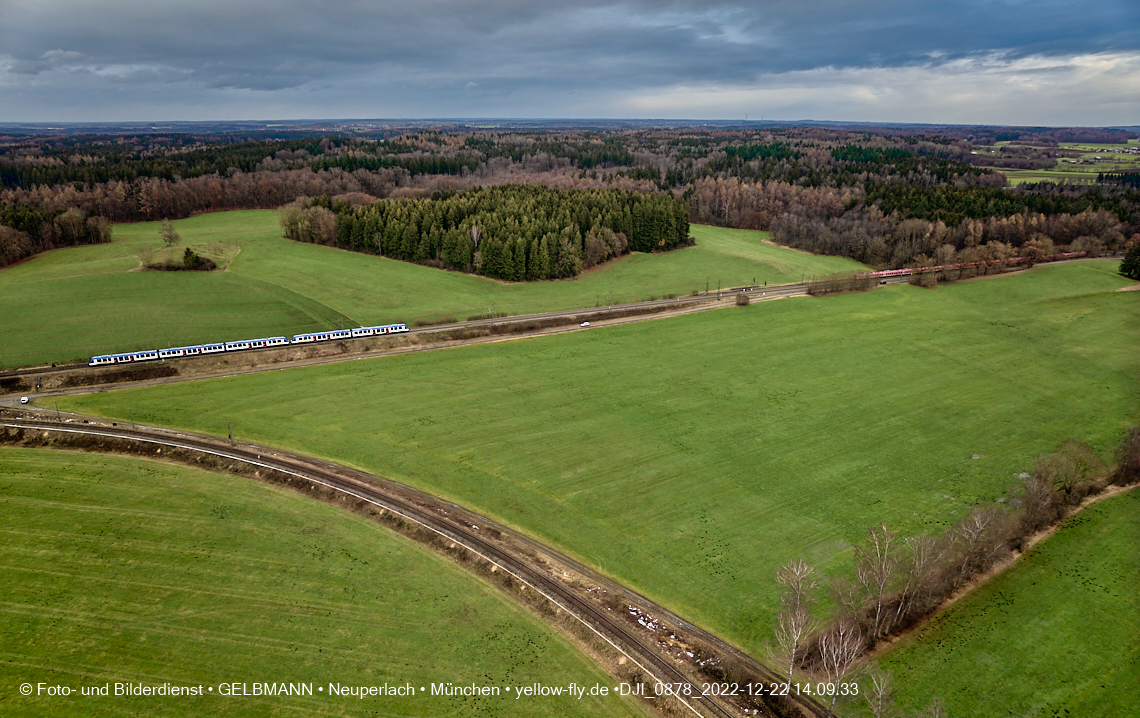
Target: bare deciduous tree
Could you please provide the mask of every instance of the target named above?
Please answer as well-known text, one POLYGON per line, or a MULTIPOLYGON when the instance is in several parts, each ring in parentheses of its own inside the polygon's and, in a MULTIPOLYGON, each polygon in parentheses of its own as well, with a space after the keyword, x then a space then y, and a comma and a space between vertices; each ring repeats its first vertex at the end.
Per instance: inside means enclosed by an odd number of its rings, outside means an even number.
POLYGON ((947 718, 947 714, 944 703, 941 698, 935 698, 927 708, 915 714, 913 718, 947 718))
POLYGON ((838 685, 847 677, 863 649, 863 637, 856 624, 852 620, 843 619, 833 628, 819 638, 819 648, 822 667, 828 682, 835 685, 836 689, 829 706, 827 715, 831 717, 839 692, 838 685))
POLYGON ((174 246, 180 241, 180 237, 174 229, 170 220, 163 218, 159 232, 161 238, 166 246, 174 246))
POLYGON ((867 546, 856 547, 856 576, 866 593, 869 605, 873 606, 871 638, 877 639, 890 629, 891 616, 886 607, 886 602, 889 593, 897 579, 897 561, 892 552, 898 535, 888 529, 887 524, 883 523, 878 526, 869 527, 869 542, 867 546))
POLYGON ((1104 463, 1092 448, 1081 442, 1070 439, 1065 442, 1053 453, 1039 458, 1035 471, 1035 476, 1063 493, 1066 503, 1078 503, 1089 490, 1089 482, 1105 471, 1104 463))
POLYGON ((1006 534, 1001 523, 1008 518, 997 509, 990 507, 984 508, 974 507, 953 529, 953 538, 958 543, 960 552, 956 564, 957 569, 954 584, 956 588, 960 586, 970 577, 987 568, 1007 553, 1006 534))
POLYGON ((1016 497, 1020 504, 1021 512, 1021 525, 1019 533, 1021 538, 1025 538, 1053 522, 1057 515, 1057 493, 1055 489, 1040 478, 1032 477, 1024 480, 1016 497))
POLYGON ((894 624, 911 616, 913 610, 924 611, 930 596, 935 594, 938 568, 945 555, 945 542, 927 534, 903 539, 908 550, 902 567, 905 582, 900 590, 894 624))
POLYGON ((1132 429, 1124 438, 1116 454, 1117 468, 1113 478, 1114 482, 1120 485, 1128 485, 1140 481, 1140 429, 1132 429))
POLYGON ((788 660, 787 682, 791 683, 796 660, 805 640, 812 630, 814 623, 811 610, 814 603, 814 591, 817 585, 813 576, 814 568, 801 559, 793 559, 778 570, 775 577, 777 582, 785 588, 781 599, 784 607, 777 613, 776 638, 779 645, 788 660))
POLYGON ((893 678, 891 674, 875 668, 868 676, 871 682, 870 689, 863 695, 874 718, 888 718, 895 713, 893 705, 893 693, 892 688, 893 678))

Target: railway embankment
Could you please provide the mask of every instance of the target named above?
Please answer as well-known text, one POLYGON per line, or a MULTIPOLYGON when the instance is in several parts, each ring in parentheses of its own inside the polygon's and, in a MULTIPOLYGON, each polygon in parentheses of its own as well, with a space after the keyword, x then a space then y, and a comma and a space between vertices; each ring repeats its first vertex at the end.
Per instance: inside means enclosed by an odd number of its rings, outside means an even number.
POLYGON ((85 387, 99 387, 172 378, 203 378, 249 371, 353 359, 456 346, 478 340, 491 340, 530 336, 578 326, 583 322, 593 323, 670 315, 678 312, 726 306, 729 293, 724 291, 721 296, 705 295, 580 310, 479 320, 417 328, 406 333, 369 338, 289 345, 281 347, 214 354, 151 362, 94 367, 81 363, 16 370, 0 374, 0 395, 47 393, 85 387))
POLYGON ((234 474, 280 485, 372 518, 449 558, 481 576, 564 632, 616 679, 642 688, 647 706, 661 715, 727 716, 731 715, 822 716, 826 710, 811 697, 766 695, 780 678, 763 664, 641 596, 548 547, 480 515, 411 487, 313 458, 258 445, 238 443, 208 436, 126 425, 88 417, 31 411, 0 410, 0 444, 140 455, 234 474), (736 695, 725 695, 720 686, 736 684, 736 695))

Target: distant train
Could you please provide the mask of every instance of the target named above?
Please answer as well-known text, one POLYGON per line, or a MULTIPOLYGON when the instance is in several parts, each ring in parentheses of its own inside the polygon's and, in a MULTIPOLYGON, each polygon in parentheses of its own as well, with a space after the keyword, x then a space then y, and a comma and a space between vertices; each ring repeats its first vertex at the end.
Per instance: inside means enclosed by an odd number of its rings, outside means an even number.
MULTIPOLYGON (((1001 261, 983 261, 918 268, 906 268, 856 274, 857 279, 867 277, 882 278, 912 275, 912 274, 954 270, 1000 264, 1011 265, 1022 264, 1030 260, 1025 257, 1016 257, 1001 261)), ((1069 259, 1074 259, 1086 256, 1086 252, 1073 252, 1050 255, 1038 261, 1055 261, 1069 259)))
POLYGON ((294 335, 291 341, 285 337, 274 337, 221 343, 197 345, 156 350, 149 350, 127 353, 95 356, 90 359, 89 366, 98 366, 194 356, 217 353, 276 347, 326 341, 368 337, 407 332, 410 331, 405 323, 379 326, 294 335))

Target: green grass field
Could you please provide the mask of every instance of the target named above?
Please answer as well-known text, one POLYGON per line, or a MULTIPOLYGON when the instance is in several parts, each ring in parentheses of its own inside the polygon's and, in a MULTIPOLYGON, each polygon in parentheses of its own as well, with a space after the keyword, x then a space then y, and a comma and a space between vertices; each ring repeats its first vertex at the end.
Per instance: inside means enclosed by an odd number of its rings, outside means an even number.
POLYGON ((850 545, 872 522, 885 521, 906 533, 943 528, 976 502, 994 501, 1037 457, 1072 436, 1106 451, 1140 416, 1140 292, 1113 292, 1131 283, 1115 274, 1116 261, 1043 267, 1015 276, 945 286, 933 291, 898 284, 868 293, 818 299, 802 298, 507 343, 61 399, 60 408, 124 418, 130 406, 137 421, 223 434, 229 421, 238 437, 327 456, 445 495, 546 540, 756 653, 768 639, 775 595, 771 574, 787 557, 802 556, 826 569, 848 566, 850 545))
MULTIPOLYGON (((1133 172, 1140 170, 1140 155, 1119 151, 1126 149, 1136 149, 1138 140, 1130 140, 1127 144, 1061 143, 1060 147, 1065 150, 1079 152, 1078 157, 1073 158, 1067 157, 1058 159, 1054 168, 1039 170, 1020 170, 997 168, 1008 180, 1011 185, 1016 185, 1026 182, 1043 182, 1096 183, 1098 173, 1133 172), (1073 164, 1070 159, 1079 159, 1082 164, 1073 164)), ((994 145, 998 147, 1014 143, 1004 142, 994 145)))
POLYGON ((400 697, 341 698, 316 689, 331 682, 356 686, 440 682, 487 685, 610 684, 610 680, 565 639, 489 585, 404 538, 347 511, 250 480, 135 458, 0 447, 0 555, 5 574, 0 602, 0 713, 6 716, 258 715, 503 715, 641 715, 639 707, 617 697, 581 699, 478 697, 400 697), (76 687, 121 682, 216 686, 205 697, 21 697, 19 683, 76 687), (312 682, 313 697, 218 697, 216 687, 221 682, 312 682))
POLYGON ((1090 507, 1033 550, 1011 568, 897 644, 880 660, 883 668, 893 673, 899 707, 915 711, 937 696, 946 701, 948 714, 957 718, 1000 716, 1080 716, 1090 718, 1140 715, 1140 551, 1140 492, 1132 491, 1090 507))
POLYGON ((184 262, 184 254, 187 248, 200 257, 210 259, 215 263, 217 270, 225 270, 241 250, 240 245, 217 241, 192 244, 181 243, 171 246, 140 252, 139 259, 143 265, 163 265, 180 264, 184 262))
POLYGON ((183 239, 176 252, 188 245, 214 245, 230 264, 225 272, 138 272, 140 251, 160 248, 159 223, 117 225, 113 244, 56 250, 0 272, 0 324, 5 340, 0 350, 0 367, 84 359, 96 354, 298 333, 347 326, 367 325, 501 312, 517 314, 627 302, 712 288, 760 282, 780 283, 862 267, 845 258, 812 256, 764 244, 767 233, 693 226, 697 246, 659 255, 631 255, 573 280, 513 284, 282 239, 276 211, 245 211, 203 215, 172 223, 183 239))

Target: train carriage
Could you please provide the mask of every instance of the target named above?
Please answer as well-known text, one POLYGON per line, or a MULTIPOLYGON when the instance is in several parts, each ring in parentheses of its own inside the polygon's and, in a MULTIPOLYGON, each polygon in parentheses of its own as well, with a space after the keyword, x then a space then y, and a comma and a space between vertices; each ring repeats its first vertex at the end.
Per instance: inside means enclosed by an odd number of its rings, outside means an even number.
POLYGON ((369 327, 362 327, 350 330, 338 330, 294 335, 292 339, 282 336, 229 342, 178 347, 129 353, 93 356, 89 361, 89 366, 99 366, 162 359, 170 359, 231 351, 237 351, 268 348, 315 342, 367 337, 408 331, 407 325, 403 324, 369 327))

